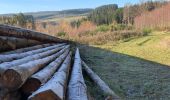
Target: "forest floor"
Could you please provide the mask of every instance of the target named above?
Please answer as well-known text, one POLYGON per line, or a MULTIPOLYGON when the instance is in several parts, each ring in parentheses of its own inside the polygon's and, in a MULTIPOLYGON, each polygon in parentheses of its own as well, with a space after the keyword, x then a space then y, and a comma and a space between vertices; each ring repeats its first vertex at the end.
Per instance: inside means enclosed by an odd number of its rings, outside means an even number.
MULTIPOLYGON (((148 36, 136 38, 132 38, 120 41, 116 43, 111 42, 104 45, 79 45, 82 59, 105 81, 123 100, 170 100, 170 33, 166 32, 153 32, 153 33, 148 35, 148 36)), ((88 77, 85 77, 88 88, 89 93, 93 96, 95 100, 103 100, 105 97, 98 87, 93 83, 91 81, 88 77)))

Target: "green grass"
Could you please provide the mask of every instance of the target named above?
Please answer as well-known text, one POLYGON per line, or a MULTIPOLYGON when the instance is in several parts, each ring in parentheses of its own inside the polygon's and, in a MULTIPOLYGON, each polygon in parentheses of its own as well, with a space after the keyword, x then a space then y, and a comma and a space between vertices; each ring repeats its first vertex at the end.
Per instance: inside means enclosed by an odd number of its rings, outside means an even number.
MULTIPOLYGON (((169 42, 170 38, 170 33, 160 32, 154 32, 148 36, 137 38, 133 38, 125 40, 120 41, 116 43, 111 42, 104 45, 95 45, 91 46, 83 45, 79 45, 81 53, 81 56, 92 69, 123 99, 128 100, 170 100, 170 44, 169 42)), ((86 83, 88 86, 88 90, 93 97, 97 100, 103 100, 105 97, 101 92, 98 87, 91 82, 86 78, 86 83)))
POLYGON ((42 22, 59 22, 63 20, 70 22, 73 21, 81 19, 87 16, 71 16, 69 17, 65 17, 53 18, 45 20, 42 20, 42 22))

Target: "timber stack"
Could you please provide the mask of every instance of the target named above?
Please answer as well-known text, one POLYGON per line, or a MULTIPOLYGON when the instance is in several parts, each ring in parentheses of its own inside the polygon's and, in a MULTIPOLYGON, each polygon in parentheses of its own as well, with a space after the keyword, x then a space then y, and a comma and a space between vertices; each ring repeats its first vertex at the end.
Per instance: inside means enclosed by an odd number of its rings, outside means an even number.
POLYGON ((67 100, 89 100, 87 93, 87 88, 83 77, 82 70, 84 65, 86 72, 87 70, 88 75, 94 79, 94 82, 99 82, 98 86, 101 87, 104 92, 108 92, 118 100, 118 96, 97 76, 92 73, 89 67, 81 60, 79 50, 78 48, 74 51, 68 41, 41 33, 21 28, 10 26, 4 25, 0 25, 0 84, 0 100, 67 100))

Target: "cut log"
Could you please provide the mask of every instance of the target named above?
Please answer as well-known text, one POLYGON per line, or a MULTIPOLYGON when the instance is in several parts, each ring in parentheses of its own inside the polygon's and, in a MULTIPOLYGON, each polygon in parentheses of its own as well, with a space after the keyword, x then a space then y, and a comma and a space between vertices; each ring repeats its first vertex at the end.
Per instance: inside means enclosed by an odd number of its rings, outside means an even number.
POLYGON ((14 49, 28 46, 41 44, 43 43, 35 40, 31 40, 19 38, 14 37, 0 36, 0 41, 2 41, 7 45, 11 47, 11 49, 14 49))
POLYGON ((0 24, 0 35, 3 36, 10 36, 22 38, 35 40, 43 42, 45 41, 46 42, 59 42, 57 43, 68 42, 65 40, 61 39, 51 36, 49 36, 49 35, 38 32, 37 32, 30 30, 22 28, 12 26, 6 25, 4 25, 0 24))
POLYGON ((41 44, 43 45, 38 45, 24 48, 19 49, 7 52, 2 53, 0 53, 4 55, 17 53, 21 53, 33 50, 42 48, 54 45, 55 44, 41 44))
POLYGON ((100 87, 101 90, 111 98, 113 99, 111 100, 120 100, 120 97, 119 96, 115 94, 115 92, 111 90, 107 84, 95 73, 90 69, 84 61, 82 61, 82 65, 83 65, 85 70, 87 74, 95 83, 96 84, 100 87))
POLYGON ((85 83, 84 80, 82 73, 82 68, 80 56, 79 51, 79 49, 77 48, 75 56, 74 63, 71 75, 71 77, 68 87, 68 100, 88 100, 87 93, 87 88, 85 83))
POLYGON ((71 64, 71 53, 69 53, 69 54, 66 59, 65 59, 63 63, 57 72, 54 74, 53 78, 50 79, 46 84, 41 87, 35 92, 30 96, 28 100, 65 100, 66 86, 69 73, 69 71, 71 64))
POLYGON ((33 75, 28 79, 22 87, 21 90, 25 95, 31 95, 31 93, 35 92, 41 85, 47 82, 56 71, 59 67, 60 65, 64 60, 68 54, 69 52, 69 50, 66 50, 65 53, 62 54, 62 55, 52 62, 46 67, 33 75))
POLYGON ((4 55, 0 55, 0 63, 12 61, 18 59, 23 58, 27 56, 39 53, 43 52, 47 50, 53 49, 60 46, 63 46, 65 44, 59 44, 57 45, 56 45, 48 47, 41 49, 34 50, 22 53, 14 54, 4 55))
MULTIPOLYGON (((58 47, 60 46, 61 45, 57 45, 53 47, 57 47, 57 48, 51 50, 49 49, 43 48, 47 50, 47 51, 33 55, 28 56, 21 59, 10 61, 12 62, 5 62, 0 64, 0 78, 1 76, 4 72, 5 71, 10 68, 14 66, 20 65, 26 63, 30 61, 36 60, 47 56, 51 56, 50 55, 55 53, 64 48, 65 46, 58 47)), ((0 79, 1 80, 1 77, 0 79)), ((1 84, 1 81, 0 82, 1 84)))
POLYGON ((3 75, 2 76, 2 83, 4 87, 9 89, 11 90, 15 90, 21 87, 25 82, 28 78, 29 77, 39 70, 46 66, 48 64, 56 58, 60 56, 63 52, 69 48, 69 46, 66 46, 66 47, 55 54, 44 58, 32 61, 29 62, 21 65, 15 66, 5 71, 3 75))
POLYGON ((0 100, 20 100, 21 94, 17 91, 13 91, 11 92, 7 89, 0 88, 0 100))

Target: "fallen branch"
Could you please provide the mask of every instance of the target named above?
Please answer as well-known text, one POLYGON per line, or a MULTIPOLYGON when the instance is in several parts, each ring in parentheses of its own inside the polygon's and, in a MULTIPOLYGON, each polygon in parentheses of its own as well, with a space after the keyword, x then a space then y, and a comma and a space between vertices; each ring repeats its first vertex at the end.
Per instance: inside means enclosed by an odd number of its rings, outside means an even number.
POLYGON ((84 80, 82 73, 82 68, 81 61, 80 57, 79 50, 78 48, 76 51, 74 62, 74 63, 71 75, 71 77, 68 87, 68 100, 88 100, 87 93, 87 88, 85 83, 84 80))
POLYGON ((69 53, 69 55, 67 57, 64 61, 59 70, 54 74, 53 78, 50 79, 46 84, 41 87, 35 92, 30 96, 28 100, 65 100, 65 96, 66 90, 67 81, 69 73, 69 71, 71 63, 71 53, 69 53))
POLYGON ((33 75, 28 79, 22 87, 21 90, 25 95, 29 95, 34 92, 42 85, 47 82, 56 71, 61 64, 64 60, 68 54, 69 52, 69 50, 66 50, 62 55, 52 62, 46 67, 33 75))
POLYGON ((6 70, 2 76, 2 82, 4 87, 9 89, 11 90, 15 90, 21 87, 25 82, 28 78, 29 77, 36 72, 44 67, 56 58, 60 56, 63 52, 69 48, 69 46, 66 46, 65 48, 55 54, 52 55, 44 58, 32 61, 29 62, 21 65, 15 66, 11 68, 6 70))
POLYGON ((82 65, 83 65, 85 70, 87 74, 100 88, 105 94, 109 95, 110 98, 112 98, 112 100, 120 100, 120 97, 116 95, 114 91, 112 91, 106 83, 95 73, 90 69, 84 61, 82 61, 82 65))

